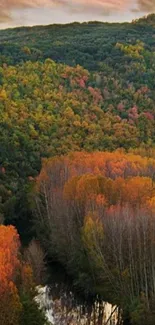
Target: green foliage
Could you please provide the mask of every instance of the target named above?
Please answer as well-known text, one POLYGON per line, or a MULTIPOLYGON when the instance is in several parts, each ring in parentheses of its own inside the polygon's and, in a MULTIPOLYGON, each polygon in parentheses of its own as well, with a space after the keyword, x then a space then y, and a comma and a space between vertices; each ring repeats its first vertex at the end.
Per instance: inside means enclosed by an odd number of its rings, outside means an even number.
POLYGON ((112 24, 93 22, 80 24, 56 25, 28 28, 26 27, 0 31, 0 60, 1 64, 0 73, 0 180, 1 184, 0 197, 0 213, 1 221, 5 220, 6 224, 12 223, 18 226, 19 232, 23 235, 23 224, 25 231, 24 239, 28 241, 32 234, 31 215, 27 202, 27 196, 29 192, 29 184, 33 184, 33 180, 41 170, 41 158, 64 154, 70 151, 114 150, 120 147, 127 149, 142 146, 154 146, 155 140, 154 91, 155 83, 154 46, 155 48, 153 20, 153 16, 129 24, 112 24), (69 65, 56 64, 53 59, 60 63, 64 63, 69 65), (81 67, 77 64, 87 68, 89 72, 81 67))
POLYGON ((138 21, 133 21, 132 23, 114 24, 98 22, 79 23, 75 23, 64 25, 58 25, 58 24, 46 26, 24 27, 0 31, 0 44, 1 62, 13 64, 29 60, 34 61, 48 58, 71 65, 79 64, 90 70, 99 70, 99 64, 104 62, 105 63, 116 69, 121 68, 122 63, 124 65, 125 61, 121 53, 115 49, 115 43, 135 44, 137 40, 141 40, 145 44, 147 48, 153 52, 155 43, 154 36, 155 15, 151 15, 146 18, 141 19, 138 21))
POLYGON ((0 144, 0 174, 1 182, 5 195, 2 193, 1 208, 1 214, 4 215, 6 223, 12 223, 18 226, 20 233, 22 232, 24 222, 26 224, 25 233, 31 232, 31 213, 28 209, 26 193, 30 191, 26 184, 32 184, 40 169, 41 165, 41 158, 68 153, 70 151, 88 150, 88 151, 109 149, 113 150, 121 146, 127 149, 131 147, 139 146, 141 142, 140 131, 143 136, 142 141, 146 142, 150 141, 154 142, 154 119, 143 117, 143 113, 139 114, 137 119, 137 113, 136 109, 131 112, 131 117, 128 119, 121 118, 121 113, 118 117, 117 107, 114 103, 109 105, 109 98, 105 99, 107 91, 102 94, 102 90, 95 87, 96 77, 91 76, 88 71, 79 66, 75 68, 70 67, 56 63, 48 59, 45 63, 37 62, 36 63, 28 62, 15 67, 11 66, 1 68, 2 83, 0 87, 0 144), (143 123, 146 130, 144 134, 143 123), (133 115, 132 124, 130 122, 133 115), (29 221, 27 224, 27 215, 29 221))
POLYGON ((155 315, 154 302, 152 301, 150 306, 147 305, 147 302, 144 295, 142 293, 140 301, 139 299, 135 300, 135 305, 134 303, 131 309, 131 324, 136 325, 144 325, 146 324, 146 320, 148 325, 153 325, 155 322, 155 315))
MULTIPOLYGON (((31 28, 25 27, 0 31, 0 223, 16 225, 24 243, 27 243, 34 233, 44 233, 44 242, 48 248, 50 235, 50 227, 37 225, 34 229, 30 204, 31 193, 41 168, 43 158, 63 155, 74 151, 100 151, 105 150, 112 151, 118 148, 137 150, 144 156, 154 156, 153 149, 155 145, 155 77, 155 39, 154 35, 155 15, 150 15, 137 21, 121 24, 111 24, 98 22, 78 23, 63 25, 40 26, 31 28)), ((65 221, 64 228, 60 227, 60 242, 56 239, 49 251, 55 257, 59 252, 61 264, 67 263, 67 270, 75 278, 74 284, 82 290, 87 297, 95 294, 103 294, 114 302, 118 302, 117 297, 109 288, 108 277, 103 274, 101 259, 96 253, 97 248, 96 241, 100 244, 100 237, 104 236, 104 230, 98 222, 94 227, 93 215, 86 215, 88 222, 82 223, 83 205, 80 206, 79 220, 72 224, 74 235, 70 237, 74 243, 73 248, 68 252, 70 245, 69 238, 66 244, 64 231, 67 221, 65 221), (78 222, 82 224, 79 232, 76 231, 78 222), (89 267, 90 260, 92 269, 89 267)), ((26 293, 22 296, 23 312, 21 325, 34 324, 42 325, 46 320, 34 301, 26 293)), ((146 307, 147 303, 138 299, 130 312, 133 324, 140 325, 145 324, 145 317, 149 325, 154 324, 154 314, 146 307)), ((93 177, 84 184, 86 190, 84 196, 78 201, 85 203, 85 198, 90 188, 96 186, 93 196, 101 190, 102 179, 95 181, 93 177)), ((106 187, 109 194, 106 199, 115 205, 116 199, 110 190, 112 181, 109 180, 106 187)), ((129 273, 127 267, 121 275, 123 286, 129 281, 129 273)), ((114 278, 118 276, 118 271, 116 267, 112 267, 114 278)), ((104 200, 99 197, 99 205, 104 200)), ((154 206, 153 198, 149 205, 154 206)), ((122 304, 129 304, 123 299, 122 304)), ((53 227, 54 236, 56 231, 53 227)))
POLYGON ((20 323, 20 325, 48 325, 47 321, 42 310, 40 310, 37 303, 30 295, 26 294, 25 294, 21 296, 22 308, 22 313, 20 323))

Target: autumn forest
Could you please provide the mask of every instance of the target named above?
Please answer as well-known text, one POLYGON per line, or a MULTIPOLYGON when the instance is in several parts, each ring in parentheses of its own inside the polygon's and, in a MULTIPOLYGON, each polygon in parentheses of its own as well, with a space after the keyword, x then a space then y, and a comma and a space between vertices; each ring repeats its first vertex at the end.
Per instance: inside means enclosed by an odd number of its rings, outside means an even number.
POLYGON ((96 22, 17 28, 0 31, 0 325, 49 325, 44 313, 39 307, 35 299, 37 285, 45 285, 48 281, 51 265, 57 263, 68 276, 73 290, 88 311, 87 325, 105 325, 102 310, 92 323, 91 316, 96 300, 101 307, 103 300, 118 307, 118 316, 117 325, 155 325, 155 89, 155 14, 130 23, 112 24, 96 22))

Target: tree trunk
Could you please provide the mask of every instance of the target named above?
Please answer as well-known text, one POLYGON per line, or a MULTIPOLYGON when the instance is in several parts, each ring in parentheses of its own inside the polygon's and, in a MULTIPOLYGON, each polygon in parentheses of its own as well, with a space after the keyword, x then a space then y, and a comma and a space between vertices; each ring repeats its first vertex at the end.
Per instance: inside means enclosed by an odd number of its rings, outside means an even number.
POLYGON ((103 312, 104 308, 103 307, 103 303, 100 303, 99 306, 99 312, 98 321, 98 325, 102 325, 103 321, 103 312))

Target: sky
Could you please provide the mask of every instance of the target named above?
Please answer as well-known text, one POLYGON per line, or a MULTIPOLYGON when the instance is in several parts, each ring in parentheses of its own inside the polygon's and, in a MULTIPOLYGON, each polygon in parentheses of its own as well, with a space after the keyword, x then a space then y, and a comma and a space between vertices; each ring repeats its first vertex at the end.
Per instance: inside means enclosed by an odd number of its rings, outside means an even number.
POLYGON ((43 25, 57 23, 67 23, 75 21, 83 22, 84 21, 97 20, 101 21, 116 22, 131 21, 147 14, 155 12, 155 0, 0 0, 0 29, 4 28, 27 25, 31 26, 36 25, 43 25))

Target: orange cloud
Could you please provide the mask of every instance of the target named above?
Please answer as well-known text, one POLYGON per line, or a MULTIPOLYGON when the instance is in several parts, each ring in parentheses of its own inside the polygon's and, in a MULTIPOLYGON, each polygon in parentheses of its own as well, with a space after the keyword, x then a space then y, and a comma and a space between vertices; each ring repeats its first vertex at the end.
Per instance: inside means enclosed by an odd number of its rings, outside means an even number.
POLYGON ((104 15, 108 13, 116 12, 124 10, 128 8, 129 7, 128 0, 72 0, 68 1, 64 1, 70 8, 71 10, 75 11, 79 11, 92 12, 104 15))
POLYGON ((155 0, 137 0, 138 2, 138 7, 140 11, 147 12, 154 12, 155 10, 155 0))
MULTIPOLYGON (((32 8, 36 8, 47 7, 51 8, 59 6, 63 9, 66 9, 71 12, 90 12, 99 14, 104 16, 107 14, 121 12, 130 9, 132 10, 131 5, 131 1, 129 0, 0 0, 0 23, 11 19, 11 15, 13 10, 17 9, 32 8)), ((146 12, 151 12, 155 10, 155 0, 132 0, 136 4, 139 11, 146 12)))

